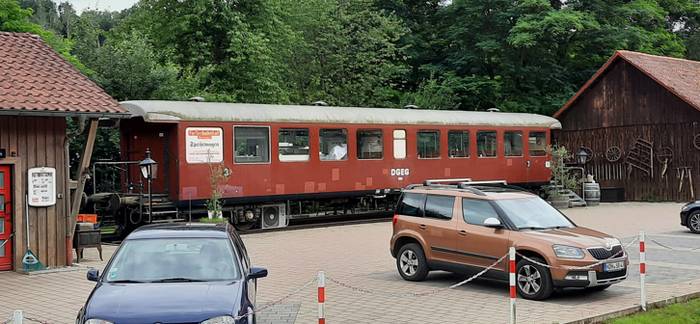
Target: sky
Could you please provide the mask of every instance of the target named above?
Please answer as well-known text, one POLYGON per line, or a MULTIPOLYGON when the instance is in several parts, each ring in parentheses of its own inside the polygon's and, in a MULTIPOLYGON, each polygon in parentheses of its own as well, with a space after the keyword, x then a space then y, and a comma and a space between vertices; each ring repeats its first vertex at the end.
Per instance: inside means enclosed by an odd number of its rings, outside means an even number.
MULTIPOLYGON (((128 8, 134 5, 139 0, 67 0, 79 13, 87 9, 107 10, 114 11, 120 11, 128 8)), ((57 2, 63 2, 62 0, 57 2)))

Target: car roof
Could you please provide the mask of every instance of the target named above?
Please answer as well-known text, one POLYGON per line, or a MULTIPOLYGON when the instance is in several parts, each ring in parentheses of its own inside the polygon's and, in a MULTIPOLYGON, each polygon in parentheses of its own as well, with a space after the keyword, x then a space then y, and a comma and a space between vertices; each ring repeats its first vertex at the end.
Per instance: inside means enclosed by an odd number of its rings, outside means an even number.
POLYGON ((448 185, 417 185, 403 191, 405 192, 442 195, 470 198, 489 200, 516 199, 526 199, 537 195, 523 190, 519 190, 507 187, 495 186, 474 186, 460 187, 448 185))
POLYGON ((155 224, 142 226, 132 232, 125 240, 138 239, 165 238, 175 238, 179 237, 184 238, 228 238, 228 228, 229 224, 189 223, 166 223, 162 224, 155 224))

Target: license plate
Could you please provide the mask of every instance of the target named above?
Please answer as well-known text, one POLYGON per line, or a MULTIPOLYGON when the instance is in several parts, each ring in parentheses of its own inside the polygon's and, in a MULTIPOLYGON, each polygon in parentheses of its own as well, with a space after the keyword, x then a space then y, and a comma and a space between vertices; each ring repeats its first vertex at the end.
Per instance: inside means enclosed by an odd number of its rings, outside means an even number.
POLYGON ((605 263, 604 262, 603 267, 604 272, 613 272, 621 270, 625 268, 625 266, 624 261, 619 261, 615 262, 605 263))

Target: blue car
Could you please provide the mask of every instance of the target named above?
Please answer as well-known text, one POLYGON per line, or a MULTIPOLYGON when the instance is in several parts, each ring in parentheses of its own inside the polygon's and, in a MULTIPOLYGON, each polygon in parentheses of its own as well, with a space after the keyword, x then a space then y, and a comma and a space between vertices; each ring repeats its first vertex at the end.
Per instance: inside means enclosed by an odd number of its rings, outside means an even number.
POLYGON ((254 314, 257 279, 267 276, 267 269, 252 267, 242 240, 233 227, 227 224, 168 224, 145 226, 133 232, 123 241, 101 274, 95 269, 90 269, 87 274, 88 280, 98 282, 77 317, 76 323, 86 324, 177 323, 226 324, 256 323, 254 314))

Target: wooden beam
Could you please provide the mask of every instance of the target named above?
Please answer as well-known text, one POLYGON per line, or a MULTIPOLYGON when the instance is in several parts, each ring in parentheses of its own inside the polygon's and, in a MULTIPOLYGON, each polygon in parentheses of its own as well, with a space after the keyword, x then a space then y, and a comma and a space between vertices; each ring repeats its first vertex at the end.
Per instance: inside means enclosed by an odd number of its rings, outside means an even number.
POLYGON ((72 238, 73 230, 75 227, 76 219, 79 212, 82 197, 87 179, 91 160, 98 128, 98 119, 90 119, 90 123, 87 140, 85 146, 77 172, 77 179, 78 183, 77 188, 72 198, 71 211, 68 220, 67 237, 72 238))

